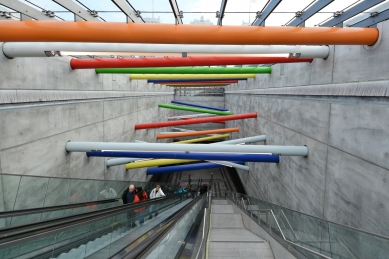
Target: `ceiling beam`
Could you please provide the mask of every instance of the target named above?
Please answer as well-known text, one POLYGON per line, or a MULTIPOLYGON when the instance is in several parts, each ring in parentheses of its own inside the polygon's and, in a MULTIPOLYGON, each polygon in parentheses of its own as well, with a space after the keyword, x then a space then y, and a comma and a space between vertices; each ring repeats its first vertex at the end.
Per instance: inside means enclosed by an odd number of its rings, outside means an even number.
POLYGON ((225 10, 227 4, 227 0, 222 0, 221 2, 221 6, 220 8, 218 20, 217 24, 221 26, 222 24, 222 20, 224 16, 225 10))
POLYGON ((131 21, 135 23, 137 22, 140 23, 144 23, 140 16, 139 18, 136 13, 126 0, 110 0, 125 14, 126 14, 129 19, 129 21, 131 21))
POLYGON ((174 15, 176 19, 176 24, 183 24, 182 19, 182 13, 180 13, 176 0, 169 0, 171 7, 173 11, 174 15))
POLYGON ((39 10, 32 7, 17 0, 0 0, 0 4, 8 8, 16 11, 21 13, 21 19, 23 20, 27 20, 29 18, 23 19, 22 17, 25 16, 38 20, 56 20, 56 18, 54 17, 47 16, 44 12, 40 11, 39 10))
POLYGON ((52 1, 60 5, 64 8, 75 14, 76 17, 79 17, 87 21, 100 21, 102 20, 98 19, 98 15, 97 17, 92 16, 92 14, 87 10, 83 8, 75 2, 74 1, 64 0, 54 0, 52 1))
POLYGON ((332 18, 326 22, 320 25, 320 27, 333 27, 331 26, 343 27, 343 22, 352 17, 384 1, 385 0, 365 0, 345 11, 338 16, 332 18))
POLYGON ((280 0, 269 0, 269 1, 265 7, 259 15, 259 17, 254 21, 252 25, 255 26, 265 26, 265 21, 267 18, 279 4, 282 1, 280 0))
POLYGON ((299 26, 304 27, 305 25, 305 21, 322 9, 335 0, 320 0, 309 6, 307 10, 299 12, 297 12, 295 17, 292 21, 287 24, 287 26, 299 26))
POLYGON ((366 19, 351 25, 350 27, 373 27, 378 23, 389 19, 389 9, 388 9, 378 13, 372 13, 370 17, 366 19))

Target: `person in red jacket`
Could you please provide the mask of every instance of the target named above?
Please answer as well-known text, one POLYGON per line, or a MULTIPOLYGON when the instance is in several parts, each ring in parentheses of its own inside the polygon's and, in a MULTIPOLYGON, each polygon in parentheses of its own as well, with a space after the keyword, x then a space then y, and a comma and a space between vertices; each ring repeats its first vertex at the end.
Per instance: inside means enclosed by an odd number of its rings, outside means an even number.
MULTIPOLYGON (((134 203, 146 200, 148 198, 147 193, 142 189, 143 188, 139 186, 137 187, 136 188, 136 193, 133 201, 134 203)), ((139 221, 139 222, 141 226, 144 222, 144 215, 145 207, 140 207, 142 208, 135 209, 134 211, 137 215, 137 217, 139 221)))

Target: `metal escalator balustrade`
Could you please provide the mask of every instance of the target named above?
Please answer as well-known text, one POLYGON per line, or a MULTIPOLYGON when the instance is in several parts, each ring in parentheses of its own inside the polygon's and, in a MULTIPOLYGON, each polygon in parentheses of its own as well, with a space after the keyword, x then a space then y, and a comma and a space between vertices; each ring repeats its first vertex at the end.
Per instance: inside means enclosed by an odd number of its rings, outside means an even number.
MULTIPOLYGON (((20 226, 47 220, 69 216, 79 214, 115 207, 123 205, 122 198, 116 198, 114 199, 100 200, 64 205, 46 207, 21 210, 17 210, 0 212, 0 218, 3 222, 3 228, 0 228, 0 231, 10 227, 20 226)), ((166 196, 174 194, 174 191, 169 191, 165 192, 166 196)))
POLYGON ((298 258, 302 258, 327 259, 331 258, 348 259, 364 259, 368 258, 383 259, 389 258, 389 237, 382 236, 339 224, 292 210, 261 200, 245 195, 234 192, 229 192, 226 197, 230 200, 266 231, 272 237, 298 258))
MULTIPOLYGON (((72 178, 47 177, 37 176, 16 175, 0 174, 0 182, 4 187, 2 195, 3 201, 0 207, 0 212, 5 211, 28 209, 71 204, 108 199, 121 198, 122 193, 131 184, 137 186, 141 186, 144 190, 151 191, 159 183, 164 191, 176 191, 178 187, 169 183, 157 182, 124 181, 108 180, 78 179, 72 178)), ((0 227, 4 227, 4 222, 0 220, 0 227)), ((23 220, 29 220, 27 217, 23 220)))
POLYGON ((146 232, 157 225, 164 219, 181 208, 192 199, 185 193, 133 204, 129 204, 94 212, 90 212, 77 215, 30 224, 30 229, 28 226, 7 228, 6 231, 0 232, 0 258, 8 259, 9 258, 91 258, 98 253, 100 258, 107 258, 111 255, 115 254, 132 240, 136 240, 143 232, 146 232), (140 219, 144 216, 145 223, 140 225, 140 219), (137 227, 129 227, 136 222, 137 227), (100 257, 101 253, 108 257, 100 257), (127 239, 123 244, 123 238, 127 239), (159 215, 155 218, 157 211, 159 215), (154 213, 151 219, 151 213, 154 213))
POLYGON ((182 254, 188 242, 188 235, 199 215, 200 211, 204 209, 204 205, 206 204, 208 199, 207 195, 201 195, 173 215, 159 226, 157 226, 148 233, 147 233, 139 239, 140 243, 135 248, 131 245, 110 258, 117 259, 144 258, 154 259, 177 258, 182 258, 182 254))

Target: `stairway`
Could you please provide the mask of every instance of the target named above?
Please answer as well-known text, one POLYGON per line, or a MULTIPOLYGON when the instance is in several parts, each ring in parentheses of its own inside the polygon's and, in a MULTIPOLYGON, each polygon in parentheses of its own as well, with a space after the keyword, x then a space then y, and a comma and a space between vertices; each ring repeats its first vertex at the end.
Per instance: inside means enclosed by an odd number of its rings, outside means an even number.
POLYGON ((246 258, 275 259, 269 243, 251 232, 244 227, 242 217, 240 213, 234 213, 232 205, 226 200, 216 200, 212 200, 211 215, 211 227, 209 237, 208 258, 212 259, 231 258, 246 258))

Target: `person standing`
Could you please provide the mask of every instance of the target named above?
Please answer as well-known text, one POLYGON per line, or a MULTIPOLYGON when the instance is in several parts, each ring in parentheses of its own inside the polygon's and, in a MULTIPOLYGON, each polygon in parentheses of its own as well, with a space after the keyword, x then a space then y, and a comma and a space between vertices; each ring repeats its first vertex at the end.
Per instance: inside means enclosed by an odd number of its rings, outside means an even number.
MULTIPOLYGON (((134 203, 143 201, 147 199, 148 198, 147 193, 142 189, 143 188, 139 186, 137 187, 136 188, 136 194, 133 201, 134 203)), ((139 223, 141 226, 144 222, 144 215, 145 207, 140 207, 142 208, 135 209, 134 211, 137 215, 138 221, 139 219, 139 223)))
MULTIPOLYGON (((135 196, 136 192, 135 190, 135 186, 131 184, 128 189, 125 190, 122 195, 123 204, 133 203, 134 201, 135 196)), ((132 211, 128 211, 127 214, 127 226, 131 227, 135 227, 135 219, 134 214, 132 211)))
MULTIPOLYGON (((162 190, 160 186, 161 185, 156 185, 156 186, 150 193, 150 199, 161 198, 159 197, 164 197, 166 196, 162 190)), ((158 214, 158 211, 156 207, 159 205, 155 204, 150 206, 150 212, 149 219, 152 219, 153 215, 153 211, 155 208, 155 218, 158 214)))

